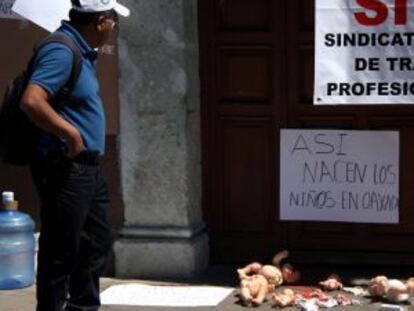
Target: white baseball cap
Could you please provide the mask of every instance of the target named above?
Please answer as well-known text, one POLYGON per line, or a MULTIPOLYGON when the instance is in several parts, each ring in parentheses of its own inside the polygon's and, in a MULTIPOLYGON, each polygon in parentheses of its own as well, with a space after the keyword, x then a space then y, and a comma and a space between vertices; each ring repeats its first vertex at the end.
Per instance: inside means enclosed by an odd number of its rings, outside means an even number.
POLYGON ((72 9, 82 12, 91 12, 89 13, 97 12, 101 12, 111 10, 115 10, 119 14, 125 17, 130 16, 130 10, 126 7, 120 4, 115 0, 80 0, 74 1, 72 0, 72 9), (78 1, 79 5, 76 3, 78 1))

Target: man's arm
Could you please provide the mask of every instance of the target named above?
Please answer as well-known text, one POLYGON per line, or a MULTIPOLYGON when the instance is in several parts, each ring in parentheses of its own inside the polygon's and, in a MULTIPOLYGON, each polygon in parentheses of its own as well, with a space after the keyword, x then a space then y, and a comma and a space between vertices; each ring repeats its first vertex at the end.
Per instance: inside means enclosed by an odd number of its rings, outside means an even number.
POLYGON ((51 95, 40 86, 36 84, 29 84, 24 93, 21 100, 20 107, 23 111, 35 125, 45 131, 63 139, 67 142, 68 150, 67 156, 70 158, 76 157, 84 148, 82 137, 77 129, 58 114, 50 105, 51 95))

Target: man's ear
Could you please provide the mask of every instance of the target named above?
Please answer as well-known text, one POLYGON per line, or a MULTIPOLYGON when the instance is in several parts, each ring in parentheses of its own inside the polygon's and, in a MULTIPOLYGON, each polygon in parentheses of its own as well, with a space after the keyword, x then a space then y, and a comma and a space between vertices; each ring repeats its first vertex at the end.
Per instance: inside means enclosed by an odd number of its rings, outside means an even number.
POLYGON ((95 23, 95 27, 98 32, 102 32, 104 29, 106 22, 105 24, 106 18, 102 15, 97 18, 95 23))

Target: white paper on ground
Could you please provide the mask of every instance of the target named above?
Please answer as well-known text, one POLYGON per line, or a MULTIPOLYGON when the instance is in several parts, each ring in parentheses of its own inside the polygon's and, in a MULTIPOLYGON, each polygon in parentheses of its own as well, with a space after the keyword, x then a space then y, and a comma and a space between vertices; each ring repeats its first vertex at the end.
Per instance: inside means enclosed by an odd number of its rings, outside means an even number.
POLYGON ((156 286, 143 284, 133 283, 134 284, 116 285, 110 287, 101 293, 101 303, 104 305, 124 305, 147 306, 182 307, 193 307, 216 306, 229 295, 235 289, 222 287, 206 286, 156 286))
POLYGON ((70 10, 71 6, 71 2, 67 0, 16 0, 11 10, 22 16, 41 27, 51 32, 55 30, 60 26, 63 19, 68 19, 68 14, 70 10))

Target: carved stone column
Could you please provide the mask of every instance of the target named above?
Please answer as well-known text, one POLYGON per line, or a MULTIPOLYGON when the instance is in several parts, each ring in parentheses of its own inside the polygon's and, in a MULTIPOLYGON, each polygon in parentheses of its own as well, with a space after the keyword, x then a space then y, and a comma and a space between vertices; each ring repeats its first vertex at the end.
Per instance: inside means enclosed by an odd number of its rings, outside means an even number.
POLYGON ((197 0, 155 0, 147 1, 126 0, 122 2, 132 10, 130 18, 120 18, 119 52, 121 125, 120 146, 122 193, 125 209, 125 220, 120 239, 115 243, 115 272, 117 277, 189 277, 204 270, 208 264, 208 239, 202 218, 201 205, 200 109, 199 90, 197 19, 197 0))

